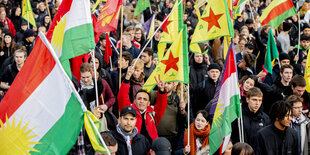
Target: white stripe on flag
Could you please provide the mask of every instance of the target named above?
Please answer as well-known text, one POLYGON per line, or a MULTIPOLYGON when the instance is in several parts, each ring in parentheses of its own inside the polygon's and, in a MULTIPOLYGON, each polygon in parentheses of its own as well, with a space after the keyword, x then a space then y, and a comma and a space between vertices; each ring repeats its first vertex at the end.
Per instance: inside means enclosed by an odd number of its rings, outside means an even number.
POLYGON ((33 129, 33 131, 28 135, 38 135, 31 140, 37 142, 38 142, 60 118, 64 114, 65 110, 66 104, 69 100, 72 92, 67 84, 67 82, 59 66, 55 66, 50 73, 35 90, 10 118, 9 120, 11 123, 14 115, 17 123, 22 119, 22 126, 26 125, 29 121, 26 131, 33 129))
POLYGON ((70 11, 66 12, 68 13, 63 16, 67 16, 66 19, 67 20, 66 23, 65 31, 72 28, 77 26, 86 24, 91 23, 92 23, 91 13, 90 6, 90 1, 88 0, 73 0, 70 11))

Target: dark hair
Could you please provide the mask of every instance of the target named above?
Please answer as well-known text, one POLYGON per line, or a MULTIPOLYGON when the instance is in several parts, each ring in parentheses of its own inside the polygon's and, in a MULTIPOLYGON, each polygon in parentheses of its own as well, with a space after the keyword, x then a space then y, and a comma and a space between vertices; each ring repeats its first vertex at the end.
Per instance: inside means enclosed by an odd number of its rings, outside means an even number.
POLYGON ((253 66, 255 60, 255 56, 252 54, 248 53, 243 56, 243 60, 245 61, 246 65, 246 67, 250 67, 253 66))
POLYGON ((251 50, 254 50, 255 47, 254 46, 252 43, 247 43, 246 45, 245 43, 245 48, 247 48, 251 50))
POLYGON ((100 42, 101 41, 106 39, 106 34, 105 33, 101 33, 99 37, 100 42))
POLYGON ((137 95, 142 92, 147 94, 149 98, 149 101, 151 101, 151 97, 150 93, 142 89, 141 89, 135 94, 134 98, 136 98, 137 95))
POLYGON ((239 84, 244 84, 245 81, 250 78, 250 79, 254 80, 255 84, 257 81, 257 77, 254 75, 245 75, 239 80, 239 84))
POLYGON ((296 75, 292 78, 291 83, 291 84, 294 88, 298 86, 302 87, 306 87, 306 81, 304 77, 300 75, 296 75))
POLYGON ((291 105, 292 108, 294 104, 294 103, 298 102, 302 102, 303 101, 302 98, 296 95, 291 95, 286 99, 287 100, 285 101, 291 105))
POLYGON ((196 117, 195 118, 199 115, 197 114, 202 114, 203 117, 209 122, 210 122, 210 118, 211 120, 209 113, 205 110, 200 110, 196 113, 196 117))
POLYGON ((117 140, 111 135, 113 134, 107 133, 101 133, 101 136, 104 142, 107 146, 115 146, 117 144, 117 140))
POLYGON ((253 19, 249 18, 245 21, 245 24, 253 24, 254 23, 253 19))
POLYGON ((247 91, 247 97, 248 99, 254 96, 263 97, 263 93, 262 92, 259 88, 255 87, 251 88, 247 91))
POLYGON ((306 35, 302 34, 304 35, 301 35, 300 39, 301 41, 304 40, 310 41, 310 37, 306 35))
POLYGON ((283 73, 285 69, 289 68, 290 69, 293 71, 293 69, 294 69, 292 65, 284 64, 286 65, 282 65, 280 71, 280 73, 283 73))
POLYGON ((269 116, 272 122, 274 122, 277 120, 275 119, 282 120, 283 120, 287 113, 291 111, 291 105, 288 103, 284 101, 278 101, 274 103, 271 107, 270 111, 269 116))
POLYGON ((144 51, 143 52, 143 53, 147 53, 149 56, 153 56, 153 52, 154 53, 152 48, 146 47, 144 51))
MULTIPOLYGON (((122 58, 126 59, 125 60, 125 61, 129 61, 129 65, 131 63, 132 57, 130 53, 128 52, 123 52, 122 54, 122 58)), ((119 54, 118 57, 120 56, 119 54)))
POLYGON ((248 144, 247 143, 243 143, 237 142, 239 143, 234 144, 232 150, 231 155, 255 155, 253 148, 248 144))

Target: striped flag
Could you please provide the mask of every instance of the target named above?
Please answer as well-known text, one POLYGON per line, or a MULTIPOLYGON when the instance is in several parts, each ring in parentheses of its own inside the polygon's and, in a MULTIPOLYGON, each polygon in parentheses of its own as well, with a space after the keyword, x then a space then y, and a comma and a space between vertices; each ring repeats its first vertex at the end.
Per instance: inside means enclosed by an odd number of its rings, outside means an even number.
POLYGON ((264 25, 269 24, 271 27, 276 28, 282 23, 285 19, 297 14, 295 7, 291 0, 273 0, 263 12, 260 18, 260 21, 262 25, 264 25))
POLYGON ((241 117, 240 96, 240 91, 238 85, 238 77, 236 64, 235 55, 233 49, 233 42, 232 42, 228 51, 223 69, 219 83, 217 88, 215 97, 212 101, 212 106, 209 114, 214 114, 213 121, 209 137, 210 154, 212 154, 218 150, 221 146, 221 150, 225 151, 225 147, 226 148, 229 141, 232 130, 231 123, 237 118, 241 117))
MULTIPOLYGON (((87 0, 63 0, 55 16, 46 36, 51 43, 55 51, 67 74, 71 77, 71 73, 69 59, 82 55, 89 52, 90 50, 95 48, 94 34, 91 15, 90 10, 90 2, 87 0)), ((79 65, 72 64, 73 66, 77 66, 73 72, 75 76, 79 79, 79 65)), ((82 62, 80 60, 80 65, 82 62)))
POLYGON ((75 143, 83 124, 83 111, 82 102, 79 96, 56 56, 51 53, 52 48, 45 37, 43 33, 40 33, 37 39, 34 47, 30 55, 22 68, 16 77, 10 88, 4 97, 0 105, 0 150, 1 154, 66 154, 72 147, 75 143))

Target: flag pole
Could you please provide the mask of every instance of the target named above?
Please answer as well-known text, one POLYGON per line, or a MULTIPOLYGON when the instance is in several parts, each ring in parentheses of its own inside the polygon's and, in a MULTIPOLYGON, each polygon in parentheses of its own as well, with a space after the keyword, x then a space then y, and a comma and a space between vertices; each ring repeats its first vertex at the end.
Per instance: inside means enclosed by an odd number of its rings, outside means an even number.
POLYGON ((110 71, 113 71, 113 68, 111 56, 109 56, 110 64, 110 71))
MULTIPOLYGON (((179 8, 178 7, 183 1, 182 0, 178 3, 177 7, 173 8, 173 9, 163 21, 159 27, 158 25, 158 27, 155 31, 151 37, 146 43, 139 54, 137 58, 138 59, 139 59, 141 55, 147 46, 150 42, 157 32, 162 26, 165 22, 167 19, 168 21, 168 17, 177 9, 175 8, 179 8)), ((137 61, 135 61, 135 62, 132 66, 134 67, 137 61)))
MULTIPOLYGON (((300 29, 300 11, 298 11, 298 32, 299 30, 298 35, 298 52, 297 53, 299 57, 300 51, 300 32, 301 34, 300 29)), ((299 8, 298 2, 297 4, 297 8, 299 8)), ((294 63, 296 63, 299 61, 297 60, 298 61, 294 63)))
POLYGON ((190 142, 190 96, 189 92, 190 88, 189 90, 189 83, 187 86, 187 96, 188 94, 187 99, 188 103, 187 104, 188 108, 187 106, 188 116, 187 118, 188 120, 187 119, 188 123, 187 121, 188 129, 187 137, 188 135, 187 140, 188 138, 187 146, 189 146, 190 142))
MULTIPOLYGON (((46 5, 49 17, 50 17, 50 21, 52 21, 51 14, 49 8, 49 6, 47 0, 45 0, 46 5)), ((43 18, 43 20, 44 20, 44 19, 43 18)))
MULTIPOLYGON (((99 104, 98 95, 97 80, 97 71, 95 65, 95 51, 93 48, 91 52, 93 63, 93 65, 94 77, 95 75, 94 80, 95 85, 96 99, 96 105, 98 108, 99 104)), ((99 77, 98 80, 100 80, 99 77)))
POLYGON ((29 20, 29 14, 27 9, 27 20, 28 18, 27 23, 28 29, 30 29, 29 20))
POLYGON ((120 38, 121 36, 120 46, 120 50, 119 63, 120 61, 119 66, 119 89, 121 85, 121 79, 122 75, 121 77, 122 70, 122 66, 121 62, 122 58, 122 51, 123 45, 122 41, 123 41, 122 37, 123 33, 123 3, 121 6, 121 34, 120 38))

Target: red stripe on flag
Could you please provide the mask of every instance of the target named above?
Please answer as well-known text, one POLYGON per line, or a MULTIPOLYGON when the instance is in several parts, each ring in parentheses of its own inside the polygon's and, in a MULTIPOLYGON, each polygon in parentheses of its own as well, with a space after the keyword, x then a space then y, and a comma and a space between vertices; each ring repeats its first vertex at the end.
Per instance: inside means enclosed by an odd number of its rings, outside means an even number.
POLYGON ((27 99, 35 90, 42 82, 52 70, 54 67, 56 62, 48 49, 39 37, 38 37, 36 41, 35 45, 30 55, 27 59, 24 65, 20 71, 17 75, 10 88, 4 97, 0 105, 0 119, 4 124, 6 120, 5 118, 7 114, 9 119, 15 112, 27 99))
POLYGON ((269 22, 279 16, 285 12, 289 10, 294 6, 292 2, 290 1, 292 0, 287 0, 287 1, 280 4, 273 8, 262 22, 261 24, 264 25, 268 24, 269 22))
POLYGON ((58 9, 56 14, 48 31, 46 37, 49 41, 51 41, 55 27, 63 16, 64 15, 70 10, 71 6, 73 0, 63 0, 61 4, 58 9))
POLYGON ((226 66, 223 80, 223 84, 225 83, 226 79, 230 77, 232 73, 235 73, 236 71, 236 67, 234 55, 233 48, 230 48, 229 55, 227 57, 227 62, 226 66))

